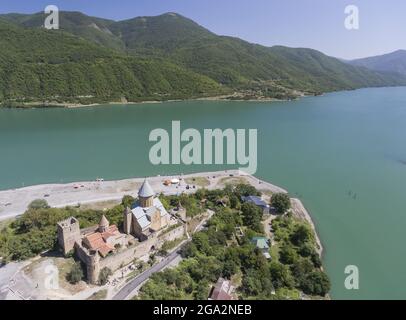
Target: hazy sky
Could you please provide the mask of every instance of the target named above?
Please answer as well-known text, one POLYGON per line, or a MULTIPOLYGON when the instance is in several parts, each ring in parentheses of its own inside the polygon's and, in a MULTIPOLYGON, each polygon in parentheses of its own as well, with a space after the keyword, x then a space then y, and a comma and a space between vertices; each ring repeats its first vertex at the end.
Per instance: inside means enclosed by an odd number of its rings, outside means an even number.
POLYGON ((316 49, 333 56, 347 59, 380 54, 406 48, 406 0, 401 0, 0 0, 0 13, 14 12, 29 13, 42 11, 46 5, 53 4, 58 6, 60 10, 81 11, 87 14, 117 20, 126 19, 142 15, 156 15, 170 11, 179 13, 194 20, 203 26, 218 34, 236 36, 248 41, 270 46, 275 45, 284 45, 294 47, 308 47, 316 49), (358 5, 360 12, 360 29, 348 31, 344 26, 345 15, 344 10, 347 5, 358 5))

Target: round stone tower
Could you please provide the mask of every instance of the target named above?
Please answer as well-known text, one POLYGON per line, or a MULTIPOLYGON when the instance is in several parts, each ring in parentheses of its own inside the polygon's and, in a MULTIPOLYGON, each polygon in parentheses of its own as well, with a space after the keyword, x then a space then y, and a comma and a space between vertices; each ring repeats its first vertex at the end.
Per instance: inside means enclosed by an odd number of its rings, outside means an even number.
POLYGON ((97 251, 93 251, 88 255, 86 261, 87 259, 86 268, 88 281, 92 284, 98 284, 99 277, 100 271, 100 266, 99 261, 100 263, 100 257, 98 251, 96 250, 97 251))
POLYGON ((109 222, 105 216, 106 215, 103 215, 99 223, 99 229, 98 227, 99 232, 101 232, 102 233, 107 231, 109 227, 109 222))
POLYGON ((123 225, 124 233, 129 234, 131 233, 132 218, 132 214, 131 209, 127 206, 125 210, 124 211, 124 218, 123 225))
POLYGON ((138 194, 139 198, 139 203, 141 207, 146 208, 153 206, 153 202, 154 194, 155 194, 152 188, 148 182, 146 178, 140 189, 138 194))

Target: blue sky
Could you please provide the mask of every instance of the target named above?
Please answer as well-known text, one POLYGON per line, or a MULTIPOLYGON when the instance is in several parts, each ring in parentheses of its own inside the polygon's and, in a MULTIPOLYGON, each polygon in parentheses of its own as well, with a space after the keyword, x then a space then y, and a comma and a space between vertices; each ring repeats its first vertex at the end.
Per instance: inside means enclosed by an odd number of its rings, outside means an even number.
POLYGON ((42 11, 46 5, 53 4, 58 6, 60 10, 81 11, 87 14, 117 20, 126 19, 142 15, 156 15, 170 11, 179 13, 194 20, 217 34, 236 36, 248 41, 270 46, 275 45, 285 45, 293 47, 307 47, 316 49, 333 56, 347 59, 387 53, 399 49, 406 49, 406 0, 400 0, 113 0, 0 0, 0 13, 14 12, 29 13, 42 11), (345 7, 351 4, 358 5, 360 12, 360 29, 350 31, 344 28, 345 7))

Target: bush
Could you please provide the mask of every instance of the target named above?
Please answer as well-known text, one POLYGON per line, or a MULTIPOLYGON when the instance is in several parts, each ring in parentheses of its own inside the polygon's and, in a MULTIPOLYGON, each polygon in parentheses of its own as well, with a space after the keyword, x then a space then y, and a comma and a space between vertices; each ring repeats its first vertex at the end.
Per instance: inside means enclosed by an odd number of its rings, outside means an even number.
POLYGON ((316 270, 308 274, 304 280, 301 284, 301 289, 302 289, 304 293, 308 294, 313 295, 325 296, 330 290, 331 285, 329 279, 325 273, 321 271, 316 270))
POLYGON ((240 184, 236 186, 234 192, 240 199, 241 197, 242 196, 261 196, 261 194, 254 186, 247 184, 240 184))
POLYGON ((111 269, 105 267, 100 271, 99 278, 99 284, 101 285, 105 285, 107 282, 109 278, 112 274, 112 273, 111 269))
POLYGON ((255 205, 247 202, 242 205, 241 211, 242 210, 243 221, 244 225, 259 233, 263 233, 263 226, 261 222, 263 213, 261 209, 255 205))
POLYGON ((298 246, 302 246, 303 245, 307 242, 313 240, 313 234, 311 228, 306 224, 300 224, 295 227, 295 228, 290 238, 292 243, 298 246))
POLYGON ((126 209, 126 207, 130 207, 131 208, 135 201, 135 197, 134 199, 133 197, 129 195, 125 195, 122 199, 122 203, 121 203, 126 209))
POLYGON ((291 246, 286 244, 281 248, 280 253, 280 261, 284 264, 293 264, 297 261, 298 257, 296 250, 291 246))
POLYGON ((284 193, 278 193, 273 195, 271 201, 272 205, 275 209, 277 213, 282 214, 283 214, 288 210, 292 207, 291 206, 290 199, 288 195, 284 193))
POLYGON ((294 288, 295 283, 294 279, 290 271, 289 267, 277 262, 271 262, 270 267, 271 277, 273 285, 276 289, 284 287, 290 288, 294 288))
POLYGON ((45 209, 50 208, 46 200, 42 199, 35 199, 37 200, 33 200, 28 206, 28 209, 38 210, 39 209, 45 209))
POLYGON ((67 275, 67 279, 71 284, 75 284, 82 280, 84 275, 83 272, 81 265, 79 262, 76 262, 72 267, 70 272, 67 275))

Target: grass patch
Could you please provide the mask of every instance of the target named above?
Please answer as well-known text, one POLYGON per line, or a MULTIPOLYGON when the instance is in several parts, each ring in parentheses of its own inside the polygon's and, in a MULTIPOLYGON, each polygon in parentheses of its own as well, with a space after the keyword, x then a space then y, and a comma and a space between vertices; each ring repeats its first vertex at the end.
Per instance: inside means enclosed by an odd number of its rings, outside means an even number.
POLYGON ((182 237, 171 241, 167 241, 162 245, 161 249, 165 251, 169 251, 173 249, 181 243, 185 238, 186 237, 182 237))
POLYGON ((4 229, 9 227, 11 223, 16 219, 13 218, 9 218, 11 219, 0 220, 0 231, 4 229))
POLYGON ((86 299, 89 300, 105 300, 107 296, 107 290, 105 289, 103 289, 99 291, 94 293, 88 298, 86 299))
POLYGON ((111 209, 116 206, 120 204, 121 200, 105 200, 107 201, 103 201, 91 203, 81 204, 80 208, 78 209, 83 210, 104 210, 111 209))
POLYGON ((205 177, 195 177, 191 178, 187 178, 186 177, 185 182, 190 185, 195 185, 201 187, 206 187, 210 185, 210 184, 209 180, 205 177))
POLYGON ((279 245, 276 243, 275 243, 271 246, 270 250, 270 254, 273 262, 274 261, 279 261, 279 245))
POLYGON ((228 184, 231 185, 247 184, 248 183, 246 179, 242 177, 225 177, 220 179, 220 183, 226 185, 228 184))

